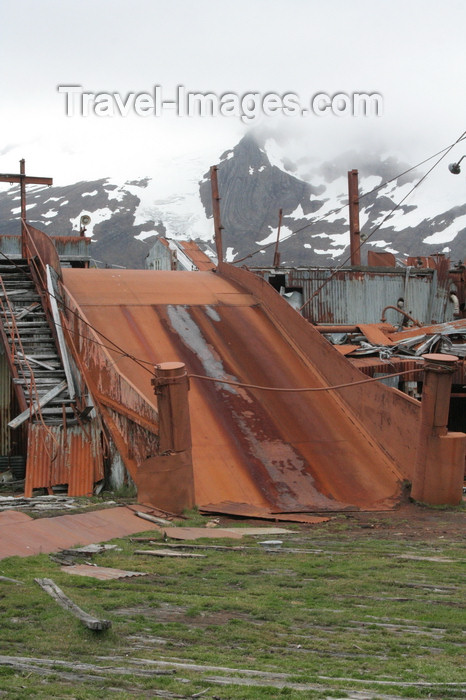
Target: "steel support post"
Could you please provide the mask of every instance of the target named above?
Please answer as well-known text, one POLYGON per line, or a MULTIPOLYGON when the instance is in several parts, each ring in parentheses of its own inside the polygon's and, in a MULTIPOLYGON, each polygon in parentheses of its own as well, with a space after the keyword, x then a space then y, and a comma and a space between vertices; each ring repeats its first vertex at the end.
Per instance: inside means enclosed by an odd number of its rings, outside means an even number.
POLYGON ((412 498, 417 501, 433 505, 445 504, 456 505, 461 503, 465 461, 466 434, 448 432, 448 418, 452 380, 458 360, 456 356, 441 354, 430 354, 423 356, 426 363, 423 387, 421 411, 421 424, 417 454, 411 493, 412 498))
POLYGON ((152 382, 157 399, 159 422, 159 444, 158 455, 146 459, 137 470, 136 481, 139 501, 149 503, 162 510, 176 514, 181 513, 184 509, 193 507, 195 503, 194 480, 191 447, 191 435, 188 396, 189 384, 185 365, 180 362, 165 362, 155 366, 155 376, 152 382))

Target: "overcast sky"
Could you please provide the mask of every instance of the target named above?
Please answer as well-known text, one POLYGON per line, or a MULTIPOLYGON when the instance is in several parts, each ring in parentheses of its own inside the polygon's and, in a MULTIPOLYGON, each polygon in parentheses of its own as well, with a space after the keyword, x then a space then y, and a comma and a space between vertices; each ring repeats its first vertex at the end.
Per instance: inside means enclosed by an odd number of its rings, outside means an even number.
MULTIPOLYGON (((26 157, 28 173, 53 177, 57 184, 114 175, 122 176, 151 175, 152 170, 171 159, 199 156, 209 165, 251 128, 238 117, 176 117, 167 112, 160 116, 66 117, 65 96, 56 90, 59 85, 81 85, 86 92, 112 93, 151 92, 160 84, 165 99, 172 99, 179 84, 189 91, 224 93, 294 93, 306 104, 315 93, 379 93, 383 98, 383 115, 378 117, 324 116, 259 116, 253 126, 279 131, 289 148, 323 160, 353 148, 393 152, 412 164, 456 140, 466 128, 466 3, 462 0, 378 0, 159 0, 0 0, 0 89, 0 172, 17 172, 19 158, 26 157)), ((461 143, 452 154, 452 160, 466 152, 461 143)))

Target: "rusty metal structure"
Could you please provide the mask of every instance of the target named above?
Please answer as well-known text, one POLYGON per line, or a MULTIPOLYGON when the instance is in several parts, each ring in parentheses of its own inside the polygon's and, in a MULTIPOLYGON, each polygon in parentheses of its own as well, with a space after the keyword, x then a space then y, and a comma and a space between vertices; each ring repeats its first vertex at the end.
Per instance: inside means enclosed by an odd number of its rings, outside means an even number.
MULTIPOLYGON (((38 487, 49 489, 66 482, 70 494, 89 494, 93 484, 106 476, 134 481, 144 502, 174 513, 195 504, 209 511, 270 517, 357 509, 378 510, 394 507, 403 495, 403 482, 409 481, 417 497, 432 503, 457 503, 461 500, 466 435, 448 432, 445 416, 456 359, 411 358, 410 374, 424 379, 428 391, 425 404, 362 373, 302 315, 296 312, 262 275, 220 261, 215 271, 100 270, 63 266, 52 239, 23 221, 21 247, 25 258, 10 263, 18 276, 8 284, 3 280, 11 270, 1 269, 2 341, 20 414, 8 422, 27 444, 26 496, 38 487), (34 319, 31 350, 24 346, 29 315, 40 308, 44 320, 34 319), (25 274, 35 298, 27 304, 17 300, 25 290, 17 288, 25 274), (44 346, 53 357, 37 358, 44 346)), ((410 270, 404 274, 403 289, 412 289, 419 278, 410 270)), ((361 273, 352 269, 346 279, 363 289, 361 273)), ((435 279, 436 269, 420 268, 421 279, 435 279)), ((426 309, 435 309, 436 297, 430 288, 426 309)), ((308 271, 299 271, 312 289, 308 271)), ((215 225, 221 238, 220 218, 215 225)), ((371 273, 378 285, 377 271, 371 273)))
MULTIPOLYGON (((297 297, 304 317, 313 324, 341 324, 378 323, 381 319, 382 310, 386 307, 399 307, 424 324, 442 323, 463 315, 465 298, 464 266, 453 267, 445 256, 441 255, 428 258, 408 258, 407 266, 395 266, 395 260, 378 254, 368 260, 376 264, 365 266, 346 266, 336 271, 329 268, 310 267, 296 268, 289 267, 271 268, 249 267, 250 270, 267 281, 281 294, 297 297), (452 294, 458 298, 457 311, 452 294), (394 266, 387 268, 387 262, 394 266)), ((401 322, 400 313, 392 309, 387 314, 387 320, 394 325, 401 322)))
MULTIPOLYGON (((377 509, 392 507, 399 499, 402 480, 412 480, 418 446, 412 437, 419 432, 421 403, 381 384, 357 384, 362 375, 264 281, 249 272, 221 263, 215 273, 85 270, 63 270, 63 291, 70 343, 82 362, 82 373, 128 469, 136 484, 147 460, 157 456, 173 457, 173 450, 160 445, 160 406, 153 390, 151 368, 167 360, 184 363, 191 378, 189 395, 195 503, 220 510, 236 503, 236 513, 252 507, 271 513, 341 510, 355 508, 377 509), (264 393, 260 386, 297 389, 307 387, 323 390, 297 393, 289 391, 264 393), (326 391, 328 386, 343 384, 344 388, 326 391)), ((182 466, 178 457, 172 461, 176 469, 182 466)), ((152 502, 157 502, 157 493, 151 493, 152 502)), ((457 483, 454 497, 459 498, 457 483)))

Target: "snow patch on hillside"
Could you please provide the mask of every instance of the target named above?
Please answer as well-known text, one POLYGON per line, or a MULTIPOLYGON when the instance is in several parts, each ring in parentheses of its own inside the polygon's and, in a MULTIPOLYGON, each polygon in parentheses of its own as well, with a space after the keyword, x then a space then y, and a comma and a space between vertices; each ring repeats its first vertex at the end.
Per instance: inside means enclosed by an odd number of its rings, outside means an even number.
POLYGON ((429 244, 445 243, 453 241, 459 233, 465 233, 466 225, 466 214, 457 218, 448 226, 442 230, 435 233, 429 236, 423 240, 424 243, 429 244))

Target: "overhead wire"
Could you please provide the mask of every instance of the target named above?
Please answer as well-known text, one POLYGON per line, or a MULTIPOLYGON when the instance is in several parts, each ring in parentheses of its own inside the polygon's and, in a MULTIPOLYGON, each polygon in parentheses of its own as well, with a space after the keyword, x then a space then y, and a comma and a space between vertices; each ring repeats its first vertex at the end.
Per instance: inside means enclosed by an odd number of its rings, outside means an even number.
POLYGON ((251 384, 228 380, 190 373, 188 373, 187 377, 196 379, 245 388, 264 391, 295 393, 306 392, 317 392, 338 390, 377 381, 384 379, 396 377, 414 373, 424 372, 424 367, 405 370, 389 374, 385 374, 381 377, 372 377, 365 379, 336 385, 319 387, 273 387, 251 384))

